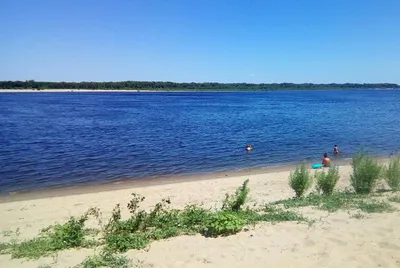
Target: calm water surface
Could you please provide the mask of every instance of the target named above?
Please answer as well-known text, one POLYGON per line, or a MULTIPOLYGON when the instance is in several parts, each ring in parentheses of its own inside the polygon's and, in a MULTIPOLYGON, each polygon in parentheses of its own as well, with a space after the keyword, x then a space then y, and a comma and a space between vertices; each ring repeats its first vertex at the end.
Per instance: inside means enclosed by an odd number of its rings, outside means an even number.
POLYGON ((296 162, 300 160, 319 161, 323 152, 331 152, 335 143, 339 145, 344 157, 348 157, 363 145, 375 155, 386 155, 400 151, 400 91, 363 90, 359 91, 295 91, 228 93, 22 93, 0 93, 0 193, 58 186, 75 185, 81 183, 95 183, 115 180, 192 174, 267 166, 296 162), (243 149, 247 143, 253 144, 254 150, 248 153, 243 149))

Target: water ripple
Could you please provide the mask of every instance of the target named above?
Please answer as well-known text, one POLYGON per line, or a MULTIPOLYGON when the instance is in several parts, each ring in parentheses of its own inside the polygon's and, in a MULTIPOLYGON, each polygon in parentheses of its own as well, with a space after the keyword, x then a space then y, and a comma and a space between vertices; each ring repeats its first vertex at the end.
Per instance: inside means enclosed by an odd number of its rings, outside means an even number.
POLYGON ((338 143, 344 157, 348 157, 361 146, 365 146, 375 154, 386 155, 400 150, 400 91, 312 91, 244 93, 80 93, 0 94, 0 193, 40 188, 103 182, 115 180, 190 174, 237 169, 296 162, 300 160, 319 161, 322 153, 332 151, 333 144, 338 143), (247 142, 253 144, 254 150, 248 153, 243 150, 247 142))

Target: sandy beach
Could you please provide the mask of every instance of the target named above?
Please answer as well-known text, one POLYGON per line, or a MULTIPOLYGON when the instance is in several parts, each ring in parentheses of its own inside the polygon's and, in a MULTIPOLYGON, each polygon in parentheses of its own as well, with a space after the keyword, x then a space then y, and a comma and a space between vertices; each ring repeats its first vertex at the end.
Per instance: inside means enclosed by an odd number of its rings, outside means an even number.
MULTIPOLYGON (((273 224, 263 223, 232 236, 216 238, 206 238, 200 235, 175 237, 167 240, 152 242, 147 250, 131 250, 124 254, 135 262, 140 261, 139 267, 313 267, 400 267, 400 219, 398 211, 390 213, 370 213, 359 219, 352 217, 357 211, 342 211, 331 213, 307 207, 296 211, 314 221, 313 225, 291 222, 273 224)), ((115 204, 120 203, 124 209, 133 192, 146 197, 142 208, 149 209, 166 196, 171 198, 171 208, 182 208, 188 204, 199 204, 206 208, 219 208, 225 193, 234 191, 245 179, 249 179, 250 195, 250 204, 260 205, 295 196, 288 184, 289 170, 244 175, 246 174, 203 180, 195 180, 156 185, 143 185, 138 187, 107 190, 54 197, 47 197, 15 201, 3 201, 0 205, 0 212, 2 216, 0 223, 0 242, 8 242, 14 238, 21 240, 35 237, 41 229, 53 224, 65 222, 71 216, 80 216, 92 207, 100 208, 105 218, 109 216, 115 204)), ((36 267, 47 264, 51 267, 73 267, 100 249, 73 249, 59 252, 58 257, 47 257, 37 260, 11 259, 10 255, 0 255, 0 267, 36 267)), ((350 186, 349 179, 352 166, 344 165, 339 168, 341 177, 338 187, 344 189, 350 186)), ((88 225, 96 225, 93 220, 88 225)), ((122 211, 124 216, 128 211, 122 211)), ((384 188, 385 184, 377 187, 384 188)), ((399 208, 399 204, 393 203, 399 208)))

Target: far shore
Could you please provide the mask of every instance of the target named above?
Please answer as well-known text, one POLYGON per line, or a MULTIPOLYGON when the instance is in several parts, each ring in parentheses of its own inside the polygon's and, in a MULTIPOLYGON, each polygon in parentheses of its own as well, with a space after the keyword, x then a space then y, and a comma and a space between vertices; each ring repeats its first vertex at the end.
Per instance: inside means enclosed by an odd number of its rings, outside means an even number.
MULTIPOLYGON (((0 93, 86 93, 91 93, 110 92, 139 93, 153 93, 157 92, 161 93, 168 92, 185 92, 189 93, 204 92, 208 93, 217 92, 258 92, 281 91, 303 91, 306 89, 284 89, 278 88, 280 89, 251 90, 178 90, 180 89, 174 90, 162 89, 158 90, 140 89, 39 89, 41 90, 33 89, 0 89, 0 93)), ((339 91, 352 90, 376 90, 380 91, 393 90, 400 90, 396 88, 389 89, 381 88, 376 89, 372 88, 371 89, 353 88, 346 89, 346 88, 334 88, 330 89, 309 89, 314 91, 325 90, 335 90, 339 91)))
MULTIPOLYGON (((143 90, 123 89, 108 90, 102 89, 42 89, 38 90, 34 89, 0 89, 0 93, 41 93, 46 92, 57 93, 61 93, 82 92, 130 92, 134 93, 141 92, 160 92, 162 91, 148 90, 143 90)), ((164 92, 168 92, 170 91, 166 91, 164 92)))

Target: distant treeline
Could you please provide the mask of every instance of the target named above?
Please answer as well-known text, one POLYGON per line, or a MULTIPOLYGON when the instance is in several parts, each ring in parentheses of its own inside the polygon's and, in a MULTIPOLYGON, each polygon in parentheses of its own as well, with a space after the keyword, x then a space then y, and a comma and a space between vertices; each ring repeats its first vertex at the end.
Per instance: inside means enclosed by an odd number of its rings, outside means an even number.
POLYGON ((256 90, 260 91, 269 90, 285 90, 318 89, 381 89, 400 88, 399 84, 389 83, 361 84, 353 83, 336 84, 338 83, 323 84, 303 83, 304 84, 284 83, 267 83, 256 84, 248 83, 212 83, 208 82, 202 83, 153 82, 135 81, 107 82, 45 82, 30 80, 25 81, 0 81, 0 89, 34 89, 38 90, 53 89, 87 89, 100 90, 104 89, 109 90, 120 90, 124 89, 129 90, 141 90, 166 91, 170 90, 189 91, 251 91, 256 90))

